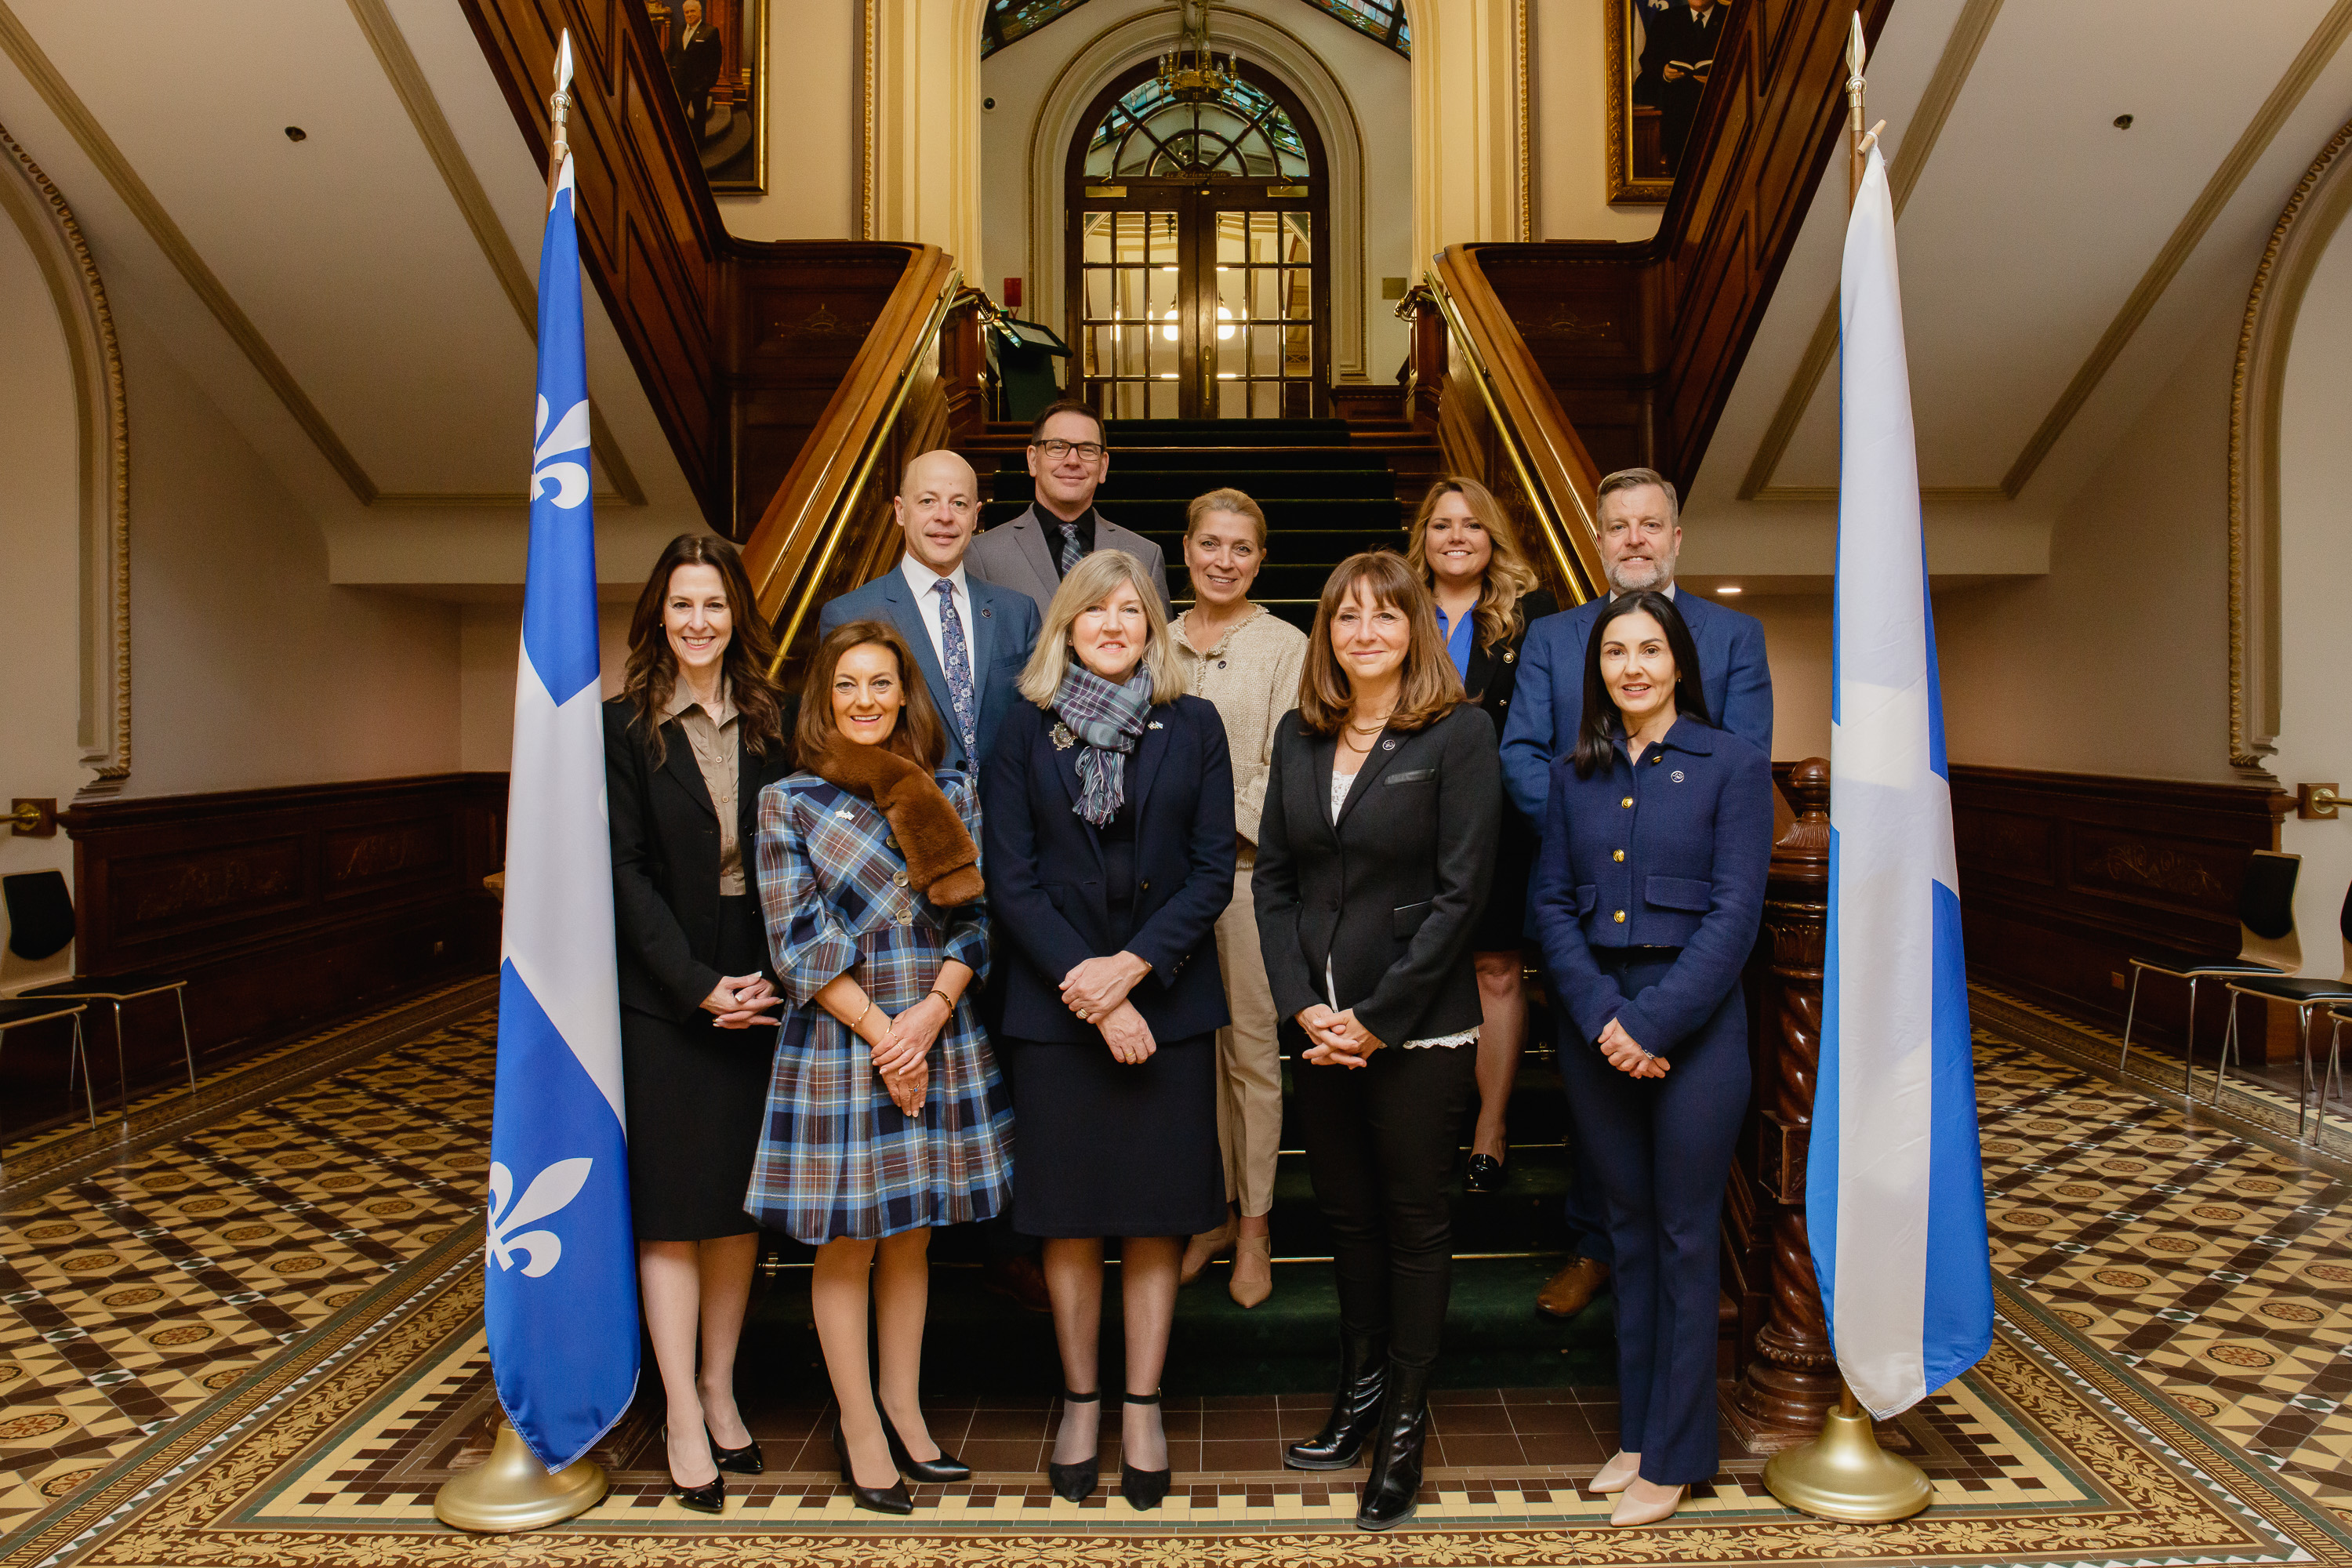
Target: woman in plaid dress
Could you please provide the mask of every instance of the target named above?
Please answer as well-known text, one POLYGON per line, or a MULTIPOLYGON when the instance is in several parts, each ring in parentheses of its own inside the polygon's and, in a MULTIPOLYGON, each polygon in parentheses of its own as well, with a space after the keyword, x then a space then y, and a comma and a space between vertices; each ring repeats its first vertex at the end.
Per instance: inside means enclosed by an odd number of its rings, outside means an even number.
POLYGON ((1009 1194, 1011 1100, 968 993, 988 972, 989 937, 978 868, 976 791, 964 774, 938 770, 943 734, 909 650, 895 628, 862 620, 836 629, 821 644, 802 698, 797 742, 803 769, 762 792, 755 847, 776 984, 791 1005, 770 1081, 766 1127, 744 1206, 764 1224, 818 1247, 811 1289, 818 1332, 841 1414, 835 1436, 843 1478, 861 1508, 902 1514, 911 1508, 898 1475, 926 1481, 961 1480, 971 1472, 930 1440, 918 1400, 930 1226, 987 1219, 1002 1210, 1009 1194), (869 1274, 879 1361, 879 1409, 866 1373, 869 1274))

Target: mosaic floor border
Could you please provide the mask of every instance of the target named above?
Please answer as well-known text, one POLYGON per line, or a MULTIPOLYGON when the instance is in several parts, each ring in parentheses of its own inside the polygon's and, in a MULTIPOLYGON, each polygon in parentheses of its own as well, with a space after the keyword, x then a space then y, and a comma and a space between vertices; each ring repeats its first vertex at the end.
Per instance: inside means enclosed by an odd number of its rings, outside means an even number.
POLYGON ((495 975, 457 982, 293 1038, 199 1077, 194 1090, 171 1085, 133 1100, 127 1110, 102 1113, 95 1128, 79 1120, 0 1147, 7 1179, 0 1184, 0 1214, 13 1210, 47 1190, 229 1117, 492 1006, 498 994, 495 975))

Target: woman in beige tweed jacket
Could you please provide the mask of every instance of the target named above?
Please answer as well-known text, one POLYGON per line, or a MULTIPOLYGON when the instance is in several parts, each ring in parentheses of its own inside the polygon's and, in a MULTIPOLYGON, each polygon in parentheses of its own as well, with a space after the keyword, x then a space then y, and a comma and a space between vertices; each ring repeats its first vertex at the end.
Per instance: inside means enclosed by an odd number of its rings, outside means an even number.
POLYGON ((1234 899, 1215 928, 1232 1024, 1219 1031, 1218 1128, 1230 1208, 1224 1225, 1192 1238, 1182 1261, 1181 1280, 1188 1284, 1229 1247, 1235 1255, 1228 1290, 1244 1309, 1265 1301, 1272 1289, 1269 1221, 1283 1112, 1276 1014, 1265 974, 1253 905, 1252 869, 1276 728, 1282 716, 1296 706, 1307 644, 1305 635, 1247 596, 1265 555, 1266 526, 1262 509, 1239 489, 1221 489, 1191 502, 1183 549, 1196 602, 1173 623, 1171 643, 1187 672, 1188 690, 1214 703, 1226 729, 1233 763, 1238 851, 1234 899))

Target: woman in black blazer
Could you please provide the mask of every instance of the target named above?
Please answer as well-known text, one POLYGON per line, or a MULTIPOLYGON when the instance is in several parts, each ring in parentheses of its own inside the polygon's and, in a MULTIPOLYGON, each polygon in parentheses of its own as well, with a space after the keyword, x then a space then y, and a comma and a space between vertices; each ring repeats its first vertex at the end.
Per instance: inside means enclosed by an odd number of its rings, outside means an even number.
POLYGON ((1490 879, 1502 805, 1498 747, 1493 724, 1466 701, 1437 632, 1428 593, 1400 555, 1379 550, 1353 556, 1334 571, 1318 604, 1297 710, 1284 719, 1275 739, 1254 889, 1268 980, 1297 1064, 1293 1090, 1318 1202, 1333 1233, 1344 1364, 1329 1422, 1318 1435, 1286 1449, 1286 1463, 1303 1469, 1346 1469, 1376 1439, 1356 1522, 1382 1530, 1411 1515, 1421 1473, 1426 1397, 1451 1287, 1447 1193, 1459 1120, 1470 1096, 1482 1006, 1468 945, 1490 879))
MULTIPOLYGON (((1520 649, 1532 622, 1558 612, 1557 601, 1538 582, 1508 514, 1484 486, 1466 477, 1446 476, 1433 483, 1409 531, 1406 561, 1431 588, 1438 627, 1470 701, 1487 713, 1499 741, 1515 691, 1520 649)), ((1483 1021, 1477 1047, 1478 1115, 1464 1184, 1473 1193, 1498 1192, 1504 1184, 1507 1143, 1507 1115, 1527 1029, 1525 935, 1528 874, 1538 848, 1535 827, 1505 796, 1494 878, 1472 937, 1473 961, 1482 997, 1483 1021)))
POLYGON ((732 1384, 734 1352, 759 1250, 758 1229, 742 1207, 763 1117, 777 1006, 751 858, 760 789, 791 772, 790 720, 767 673, 774 649, 735 546, 712 535, 687 534, 673 541, 657 562, 633 614, 625 688, 604 710, 632 1203, 642 1302, 667 1403, 667 1445, 672 1489, 686 1507, 715 1514, 722 1508, 721 1469, 759 1474, 762 1461, 738 1412, 732 1384))
POLYGON ((1064 1371, 1063 1411, 1048 1469, 1058 1495, 1082 1501, 1097 1486, 1099 1397, 1097 1362, 1104 1237, 1119 1236, 1125 1352, 1121 1492, 1135 1508, 1157 1507, 1171 1475, 1157 1404, 1185 1241, 1225 1215, 1224 1181, 1216 1128, 1216 1030, 1229 1020, 1214 940, 1215 921, 1232 899, 1236 833, 1226 731, 1213 704, 1187 694, 1155 587, 1130 554, 1096 552, 1069 572, 1047 609, 1040 637, 982 779, 982 863, 992 915, 1003 949, 1002 1046, 1014 1059, 1014 1226, 1045 1239, 1044 1261, 1064 1371))

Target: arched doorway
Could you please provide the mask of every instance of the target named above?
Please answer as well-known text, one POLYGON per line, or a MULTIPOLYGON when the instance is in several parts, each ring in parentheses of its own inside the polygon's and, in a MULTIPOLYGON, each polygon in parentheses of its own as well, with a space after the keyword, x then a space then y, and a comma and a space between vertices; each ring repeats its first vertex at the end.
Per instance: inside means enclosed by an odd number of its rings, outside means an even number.
POLYGON ((1312 121, 1286 85, 1246 62, 1216 94, 1170 92, 1149 62, 1115 78, 1081 117, 1066 167, 1067 326, 1076 362, 1075 393, 1113 418, 1306 418, 1326 411, 1328 352, 1328 178, 1322 147, 1312 121))

